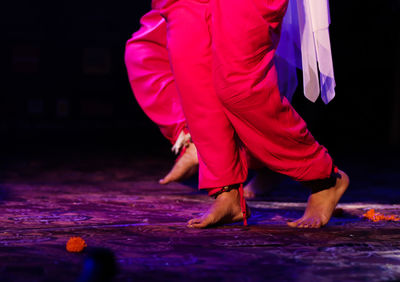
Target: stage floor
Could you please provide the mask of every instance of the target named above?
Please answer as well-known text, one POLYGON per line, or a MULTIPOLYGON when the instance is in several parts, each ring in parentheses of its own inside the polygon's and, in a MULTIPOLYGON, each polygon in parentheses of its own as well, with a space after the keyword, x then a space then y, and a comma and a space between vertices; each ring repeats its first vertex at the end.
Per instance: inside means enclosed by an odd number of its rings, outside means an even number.
POLYGON ((187 220, 206 211, 212 200, 192 187, 181 184, 159 185, 157 181, 171 165, 171 160, 145 157, 83 158, 75 157, 64 160, 50 157, 46 159, 12 160, 9 165, 3 165, 2 172, 0 200, 0 281, 75 281, 80 277, 84 267, 88 267, 88 256, 93 256, 99 248, 106 248, 114 254, 118 269, 115 281, 272 281, 387 281, 400 280, 400 222, 370 222, 362 218, 362 214, 371 208, 384 213, 400 215, 399 171, 391 165, 360 160, 358 164, 346 164, 352 181, 349 191, 340 207, 344 211, 332 219, 328 226, 319 230, 294 230, 286 226, 286 221, 302 215, 308 191, 285 179, 268 197, 248 202, 253 212, 248 228, 239 224, 204 230, 189 229, 185 226, 187 220), (65 249, 65 244, 71 236, 80 236, 87 242, 88 248, 84 253, 68 253, 65 249))

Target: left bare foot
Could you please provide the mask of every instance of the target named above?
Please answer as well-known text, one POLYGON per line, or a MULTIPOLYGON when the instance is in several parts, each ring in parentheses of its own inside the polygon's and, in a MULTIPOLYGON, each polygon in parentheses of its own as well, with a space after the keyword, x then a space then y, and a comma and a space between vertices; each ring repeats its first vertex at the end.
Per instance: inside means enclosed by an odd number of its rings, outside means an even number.
POLYGON ((299 219, 295 221, 286 223, 291 227, 304 228, 320 228, 328 223, 333 213, 338 202, 347 188, 349 184, 349 178, 345 172, 339 170, 340 178, 338 178, 335 186, 329 189, 321 191, 317 193, 310 195, 304 215, 299 219))
MULTIPOLYGON (((191 228, 205 228, 217 225, 226 224, 242 221, 243 219, 243 214, 241 209, 240 200, 240 195, 238 189, 233 189, 228 192, 225 192, 219 195, 207 213, 203 217, 193 219, 189 221, 187 226, 191 228)), ((250 215, 250 210, 246 204, 246 210, 247 219, 250 215)))
POLYGON ((194 175, 198 170, 198 163, 197 150, 194 144, 190 143, 183 154, 176 162, 171 170, 163 179, 159 180, 159 184, 167 184, 171 182, 184 180, 194 175))

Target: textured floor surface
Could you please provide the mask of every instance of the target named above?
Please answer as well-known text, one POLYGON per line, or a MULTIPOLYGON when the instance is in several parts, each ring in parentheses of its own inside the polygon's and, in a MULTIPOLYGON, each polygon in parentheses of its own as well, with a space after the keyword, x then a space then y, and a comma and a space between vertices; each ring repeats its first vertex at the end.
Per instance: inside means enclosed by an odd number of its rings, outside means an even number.
POLYGON ((389 281, 400 280, 400 222, 373 223, 362 219, 362 214, 371 207, 383 213, 400 215, 400 172, 392 164, 370 163, 347 164, 353 183, 340 206, 344 211, 333 218, 327 227, 317 230, 293 230, 286 226, 285 221, 301 216, 307 192, 292 181, 282 180, 267 197, 249 202, 253 214, 248 227, 244 227, 239 224, 212 229, 198 230, 186 228, 186 221, 206 210, 212 200, 187 185, 177 184, 161 186, 157 182, 171 164, 164 159, 137 157, 115 158, 70 158, 67 162, 54 158, 13 161, 9 166, 3 165, 0 186, 0 281, 76 281, 80 276, 89 257, 99 248, 105 248, 114 253, 118 269, 115 281, 235 281, 389 281), (65 245, 70 236, 82 236, 89 246, 85 252, 79 254, 67 253, 65 245))

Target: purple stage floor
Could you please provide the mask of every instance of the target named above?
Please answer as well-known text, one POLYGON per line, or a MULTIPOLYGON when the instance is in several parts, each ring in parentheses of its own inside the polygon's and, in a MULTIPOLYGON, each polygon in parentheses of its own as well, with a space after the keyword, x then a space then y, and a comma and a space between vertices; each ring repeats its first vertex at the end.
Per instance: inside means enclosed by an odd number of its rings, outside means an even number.
POLYGON ((0 198, 0 281, 76 281, 82 271, 85 258, 97 248, 107 248, 114 253, 118 269, 115 281, 205 281, 311 281, 387 281, 400 280, 400 222, 371 223, 360 217, 365 211, 372 208, 384 213, 400 214, 399 190, 400 176, 398 171, 386 163, 387 168, 378 163, 368 165, 360 161, 350 173, 353 182, 348 194, 340 206, 345 212, 332 219, 328 226, 319 230, 293 230, 286 226, 285 221, 301 216, 307 191, 285 179, 269 197, 249 202, 253 215, 247 228, 239 224, 211 229, 200 230, 188 229, 185 224, 187 220, 204 212, 213 200, 191 187, 180 184, 161 186, 156 182, 172 164, 166 159, 124 158, 94 158, 63 161, 52 158, 45 160, 13 161, 11 165, 3 169, 0 198), (65 251, 65 245, 70 236, 80 236, 86 240, 88 247, 84 253, 76 254, 65 251))

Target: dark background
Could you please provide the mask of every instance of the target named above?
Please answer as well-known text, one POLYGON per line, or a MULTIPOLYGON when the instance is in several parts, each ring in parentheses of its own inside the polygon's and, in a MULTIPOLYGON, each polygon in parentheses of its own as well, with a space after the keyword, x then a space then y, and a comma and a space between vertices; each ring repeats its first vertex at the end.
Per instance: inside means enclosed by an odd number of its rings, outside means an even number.
MULTIPOLYGON (((28 152, 44 152, 53 148, 77 151, 94 150, 120 150, 124 152, 139 152, 156 151, 168 153, 170 145, 161 135, 155 125, 146 117, 137 104, 131 92, 123 60, 125 43, 139 27, 139 18, 150 9, 150 1, 127 1, 121 2, 99 1, 33 1, 21 0, 2 4, 0 20, 2 29, 0 58, 2 73, 2 81, 0 91, 0 123, 1 153, 6 155, 28 152)), ((400 137, 400 63, 399 0, 377 1, 331 1, 331 38, 337 87, 335 99, 327 106, 319 100, 315 105, 304 98, 301 85, 292 103, 307 122, 314 135, 333 152, 383 152, 390 155, 399 151, 400 137)))

